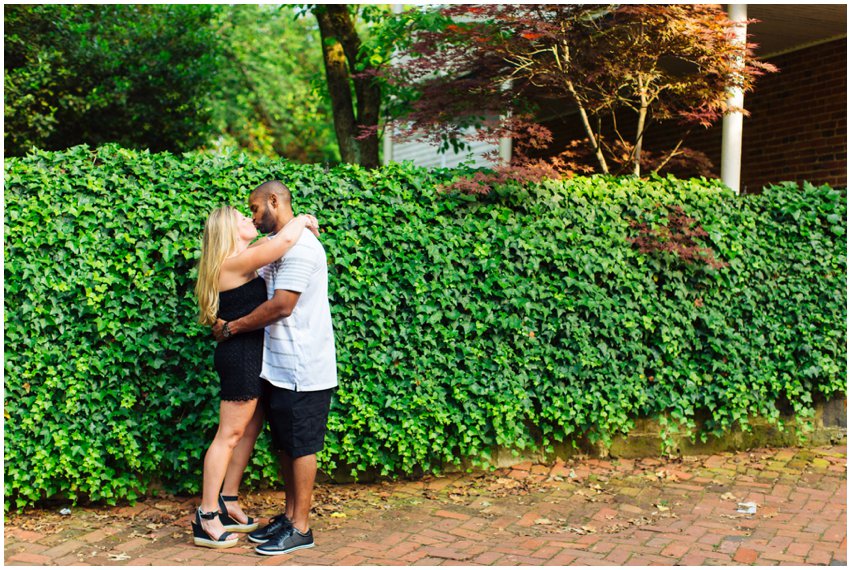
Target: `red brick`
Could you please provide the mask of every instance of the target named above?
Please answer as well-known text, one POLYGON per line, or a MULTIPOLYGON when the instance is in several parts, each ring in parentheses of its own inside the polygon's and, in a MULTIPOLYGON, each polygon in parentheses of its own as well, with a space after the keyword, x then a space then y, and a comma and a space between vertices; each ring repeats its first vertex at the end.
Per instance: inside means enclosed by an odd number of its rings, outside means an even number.
POLYGON ((150 544, 151 544, 151 541, 146 539, 140 538, 134 538, 130 540, 115 546, 113 546, 112 551, 117 553, 124 552, 129 552, 150 544))
POLYGON ((448 548, 432 546, 427 546, 422 548, 422 549, 429 557, 436 558, 460 560, 465 560, 471 558, 471 555, 465 553, 457 552, 456 550, 448 548))
POLYGON ((5 560, 8 562, 21 562, 42 565, 46 565, 50 563, 52 559, 51 557, 39 554, 34 554, 26 552, 21 552, 23 553, 16 554, 5 560))
POLYGON ((746 564, 753 564, 756 560, 758 556, 757 551, 749 548, 741 547, 736 553, 733 558, 734 561, 739 563, 746 564))
POLYGON ((532 554, 532 551, 523 549, 513 546, 509 543, 494 547, 492 550, 498 552, 508 555, 529 556, 532 554))
POLYGON ((541 564, 541 560, 533 557, 514 554, 508 554, 501 559, 501 565, 516 565, 523 564, 536 566, 541 564))
POLYGON ((102 541, 106 539, 116 533, 119 529, 105 528, 101 528, 103 529, 98 529, 85 534, 78 537, 77 539, 91 544, 102 541))
POLYGON ((679 560, 679 564, 685 566, 699 566, 703 565, 706 559, 705 552, 689 552, 683 557, 679 560))
POLYGON ((51 565, 62 566, 69 566, 82 561, 82 558, 74 554, 69 554, 58 558, 54 558, 51 563, 51 565))
POLYGON ((822 540, 830 541, 834 541, 838 542, 846 537, 847 529, 845 525, 834 525, 829 528, 823 533, 822 540))
POLYGON ((399 558, 402 561, 408 563, 413 563, 418 561, 424 558, 429 558, 425 552, 418 550, 405 555, 399 558))
POLYGON ((530 538, 519 543, 520 548, 529 550, 533 551, 542 547, 547 543, 546 538, 541 537, 539 538, 530 538))
POLYGON ((122 517, 134 517, 139 514, 146 510, 149 507, 143 503, 137 503, 136 505, 119 508, 116 514, 122 517))
POLYGON ((609 553, 615 548, 615 544, 607 541, 599 541, 591 547, 590 551, 597 553, 609 553))
POLYGON ((460 537, 481 541, 486 541, 489 539, 486 535, 473 531, 462 528, 456 528, 449 531, 449 533, 460 537))
POLYGON ((540 514, 533 512, 529 512, 522 516, 517 522, 518 525, 526 527, 530 527, 535 525, 535 521, 543 518, 540 514))
POLYGON ((442 490, 451 484, 456 480, 456 479, 445 477, 429 480, 426 484, 426 488, 433 491, 438 491, 442 490))
POLYGON ((503 554, 494 552, 485 552, 479 555, 471 561, 477 564, 487 565, 491 565, 503 557, 503 554))
POLYGON ((395 546, 390 550, 385 553, 388 558, 395 558, 403 556, 411 552, 416 550, 422 546, 422 545, 412 542, 404 542, 395 546))
POLYGON ((438 558, 434 558, 426 556, 426 557, 420 559, 413 563, 413 565, 420 566, 436 566, 441 564, 445 560, 438 558))
POLYGON ((826 565, 830 563, 833 557, 831 553, 827 551, 818 549, 813 549, 806 558, 806 564, 826 565))
POLYGON ((22 540, 29 542, 35 542, 45 537, 45 535, 41 533, 26 530, 17 528, 13 528, 9 529, 8 526, 4 534, 22 540))
POLYGON ((67 541, 42 552, 42 555, 52 558, 58 558, 82 548, 91 548, 91 547, 77 540, 67 540, 67 541))
POLYGON ((604 522, 608 522, 614 518, 618 515, 617 511, 607 507, 605 507, 600 510, 594 515, 593 514, 592 520, 604 522))
POLYGON ((274 556, 264 556, 260 561, 255 563, 256 565, 269 566, 278 566, 284 564, 288 559, 290 555, 278 555, 274 556))
POLYGON ((429 536, 425 533, 430 529, 426 529, 426 531, 412 535, 410 539, 412 541, 424 545, 442 544, 446 542, 445 537, 441 539, 435 537, 429 536))
POLYGON ((669 545, 662 550, 661 555, 670 557, 679 558, 685 555, 689 550, 689 546, 685 544, 679 543, 674 543, 669 545))
POLYGON ((382 552, 386 550, 383 545, 371 542, 360 541, 350 543, 351 547, 362 550, 382 552))
POLYGON ((804 560, 804 556, 793 556, 786 554, 781 554, 775 551, 770 550, 760 554, 760 558, 775 561, 782 561, 793 562, 799 564, 803 564, 804 560))
POLYGON ((561 552, 563 550, 553 546, 545 546, 540 548, 532 553, 531 556, 535 558, 547 559, 547 560, 552 558, 561 552))
POLYGON ((552 565, 557 566, 569 566, 576 560, 577 556, 574 554, 563 552, 542 564, 548 566, 552 565))
POLYGON ((622 549, 615 549, 606 556, 605 560, 610 562, 614 565, 621 565, 627 561, 633 554, 629 549, 626 548, 622 549))
MULTIPOLYGON (((847 542, 844 474, 822 471, 817 477, 783 466, 776 474, 783 480, 769 489, 744 482, 754 473, 745 453, 718 456, 727 472, 709 477, 692 476, 688 481, 695 491, 668 479, 644 486, 641 503, 623 493, 611 503, 591 503, 573 493, 578 487, 575 481, 555 481, 522 497, 495 497, 483 491, 471 497, 475 511, 434 500, 412 508, 383 503, 387 511, 355 502, 356 513, 344 521, 318 520, 323 544, 314 549, 277 557, 257 557, 247 542, 225 553, 192 547, 187 534, 174 540, 175 525, 169 524, 151 533, 158 541, 129 537, 132 529, 112 523, 43 536, 36 533, 25 543, 26 532, 6 524, 6 563, 29 564, 12 558, 21 554, 38 555, 47 550, 59 554, 39 564, 77 564, 77 552, 89 556, 95 544, 109 544, 110 550, 83 560, 90 565, 226 564, 267 565, 422 565, 533 564, 537 565, 764 564, 790 563, 825 564, 844 557, 847 542), (590 525, 600 529, 639 514, 623 511, 622 497, 643 508, 662 499, 669 500, 679 519, 660 519, 651 525, 630 527, 619 532, 577 536, 564 527, 590 525), (720 493, 705 490, 714 478, 730 483, 727 489, 742 500, 754 500, 761 505, 756 518, 727 520, 719 515, 735 513, 735 501, 719 501, 720 493), (114 562, 107 557, 124 551, 134 557, 125 562, 114 562), (558 524, 533 525, 540 518, 547 518, 558 524), (799 486, 809 492, 796 493, 799 486), (455 558, 438 556, 451 553, 455 558), (752 534, 743 540, 732 539, 752 534)), ((637 483, 618 480, 629 473, 630 464, 616 460, 607 471, 604 462, 579 460, 560 464, 565 470, 606 472, 615 493, 637 483)), ((427 482, 467 488, 475 479, 462 475, 427 482)), ((661 461, 655 470, 690 471, 698 461, 681 465, 661 461)), ((758 460, 768 465, 775 461, 775 450, 753 452, 758 460)), ((364 498, 372 499, 378 486, 352 486, 364 498)), ((425 481, 414 486, 405 482, 412 495, 421 499, 425 481)), ((640 475, 652 467, 635 461, 634 474, 640 475)), ((838 468, 845 465, 844 450, 840 446, 836 460, 838 468)), ((168 513, 149 506, 150 513, 168 513)), ((544 472, 538 464, 529 469, 544 472)))
POLYGON ((467 520, 471 518, 471 516, 460 513, 444 510, 440 510, 435 512, 435 516, 460 520, 467 520))
POLYGON ((589 548, 589 545, 575 542, 568 542, 553 540, 548 542, 549 545, 565 549, 571 548, 576 549, 581 551, 589 548))

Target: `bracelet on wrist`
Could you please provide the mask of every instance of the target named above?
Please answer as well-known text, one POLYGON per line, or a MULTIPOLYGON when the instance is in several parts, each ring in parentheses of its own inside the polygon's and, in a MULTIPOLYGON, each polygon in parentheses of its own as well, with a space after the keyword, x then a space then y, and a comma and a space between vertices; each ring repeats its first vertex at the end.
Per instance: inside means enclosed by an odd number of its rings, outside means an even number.
POLYGON ((226 339, 231 337, 232 336, 232 332, 230 330, 229 326, 230 322, 225 322, 222 329, 222 336, 226 339))

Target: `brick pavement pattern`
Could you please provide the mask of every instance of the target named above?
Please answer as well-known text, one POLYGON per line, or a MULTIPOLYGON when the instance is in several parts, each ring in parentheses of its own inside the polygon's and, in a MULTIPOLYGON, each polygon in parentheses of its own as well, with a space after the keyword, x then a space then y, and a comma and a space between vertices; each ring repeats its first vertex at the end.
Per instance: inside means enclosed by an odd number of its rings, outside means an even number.
MULTIPOLYGON (((317 486, 313 524, 317 547, 272 557, 256 555, 245 537, 238 546, 224 551, 193 547, 188 521, 200 498, 158 497, 123 507, 73 507, 67 516, 59 515, 60 506, 6 516, 4 556, 6 565, 433 565, 847 565, 846 446, 807 448, 765 449, 677 459, 598 459, 578 457, 545 465, 526 463, 490 472, 457 474, 388 483, 317 486), (748 514, 741 503, 755 503, 756 513, 748 514)), ((279 490, 250 493, 244 499, 248 512, 266 517, 276 514, 284 496, 279 490)))

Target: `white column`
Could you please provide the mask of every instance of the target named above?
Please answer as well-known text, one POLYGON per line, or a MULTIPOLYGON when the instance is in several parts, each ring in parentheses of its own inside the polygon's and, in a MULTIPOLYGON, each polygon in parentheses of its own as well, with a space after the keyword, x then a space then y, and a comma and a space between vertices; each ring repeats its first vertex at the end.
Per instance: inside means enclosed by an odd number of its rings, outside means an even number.
MULTIPOLYGON (((499 162, 499 166, 509 166, 512 154, 512 138, 508 137, 501 137, 498 142, 499 162)), ((511 89, 513 81, 509 79, 503 83, 502 88, 504 92, 511 89)))
MULTIPOLYGON (((728 105, 734 110, 723 117, 722 136, 721 180, 738 195, 740 191, 741 159, 743 124, 743 116, 741 112, 744 102, 743 90, 737 86, 729 89, 728 105)), ((747 4, 730 4, 728 8, 728 16, 730 20, 736 23, 734 27, 735 36, 732 41, 744 50, 746 36, 747 4)), ((742 56, 739 60, 740 65, 745 64, 742 56)))
POLYGON ((512 152, 512 139, 508 137, 501 137, 499 140, 499 157, 501 166, 507 166, 510 164, 512 152))
POLYGON ((385 127, 383 135, 383 165, 388 165, 393 159, 393 149, 394 147, 392 137, 392 128, 389 124, 385 124, 385 127))

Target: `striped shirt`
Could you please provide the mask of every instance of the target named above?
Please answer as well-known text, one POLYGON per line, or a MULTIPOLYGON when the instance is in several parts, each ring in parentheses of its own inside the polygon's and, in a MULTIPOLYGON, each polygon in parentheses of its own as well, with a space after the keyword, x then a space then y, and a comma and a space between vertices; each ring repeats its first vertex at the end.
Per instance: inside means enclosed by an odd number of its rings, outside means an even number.
POLYGON ((328 295, 328 278, 326 254, 322 244, 309 230, 305 230, 297 243, 289 250, 285 256, 261 269, 260 274, 266 282, 268 299, 272 298, 276 290, 281 289, 301 293, 299 298, 290 316, 268 325, 265 330, 263 361, 261 377, 278 387, 299 391, 314 391, 323 390, 337 386, 337 380, 334 337, 328 295))

